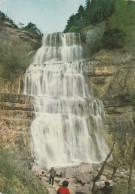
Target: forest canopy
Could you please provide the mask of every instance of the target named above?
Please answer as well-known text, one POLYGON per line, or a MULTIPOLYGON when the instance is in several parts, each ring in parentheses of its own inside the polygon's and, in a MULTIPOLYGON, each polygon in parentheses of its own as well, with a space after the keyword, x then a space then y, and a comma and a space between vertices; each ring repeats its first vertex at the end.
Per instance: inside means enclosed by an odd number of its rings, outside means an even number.
POLYGON ((70 16, 69 21, 68 19, 66 27, 64 31, 65 32, 77 32, 77 31, 82 29, 82 28, 91 24, 95 24, 101 22, 105 20, 110 16, 111 16, 114 11, 115 4, 115 0, 92 0, 90 4, 90 1, 88 0, 86 0, 84 8, 81 4, 80 6, 77 13, 70 16))
POLYGON ((80 6, 77 13, 72 15, 67 22, 67 24, 64 30, 64 32, 76 32, 80 31, 87 26, 100 23, 105 20, 106 24, 102 45, 104 47, 110 49, 118 48, 129 47, 133 45, 135 41, 134 35, 135 31, 135 2, 130 0, 124 1, 126 0, 91 0, 93 1, 86 0, 85 6, 80 6))

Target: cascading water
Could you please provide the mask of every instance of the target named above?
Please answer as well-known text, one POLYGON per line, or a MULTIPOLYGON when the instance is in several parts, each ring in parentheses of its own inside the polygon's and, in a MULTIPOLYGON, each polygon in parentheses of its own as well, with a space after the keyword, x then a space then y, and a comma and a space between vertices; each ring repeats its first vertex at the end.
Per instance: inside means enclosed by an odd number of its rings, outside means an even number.
POLYGON ((41 48, 37 52, 33 62, 29 67, 26 72, 24 93, 34 97, 35 118, 31 125, 31 143, 32 153, 36 163, 42 165, 49 167, 52 166, 65 166, 78 164, 82 162, 98 162, 104 160, 108 151, 108 148, 103 136, 103 122, 104 112, 102 102, 93 98, 93 96, 85 80, 83 73, 83 63, 81 62, 82 56, 82 49, 79 35, 72 33, 62 34, 64 33, 53 33, 55 34, 50 34, 43 37, 43 43, 41 48))

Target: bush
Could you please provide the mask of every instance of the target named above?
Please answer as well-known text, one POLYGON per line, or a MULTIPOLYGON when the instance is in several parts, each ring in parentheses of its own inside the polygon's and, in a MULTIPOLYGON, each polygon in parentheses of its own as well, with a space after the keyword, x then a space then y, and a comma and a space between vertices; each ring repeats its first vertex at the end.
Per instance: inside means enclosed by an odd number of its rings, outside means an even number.
POLYGON ((27 168, 26 164, 18 160, 14 160, 17 159, 10 153, 2 149, 0 149, 0 192, 8 194, 45 194, 49 193, 47 191, 40 182, 30 170, 27 170, 27 168))
MULTIPOLYGON (((123 182, 117 183, 118 184, 113 187, 113 191, 112 194, 127 194, 128 186, 126 182, 122 181, 123 182)), ((130 194, 134 194, 135 192, 134 188, 132 187, 132 190, 130 194)), ((132 185, 133 186, 133 185, 132 185)))
POLYGON ((127 1, 121 0, 117 0, 116 3, 115 7, 115 11, 110 18, 109 17, 107 21, 106 30, 104 36, 103 42, 104 46, 111 49, 125 47, 129 47, 133 45, 135 41, 135 35, 134 37, 135 29, 135 22, 134 24, 135 16, 135 4, 134 2, 128 3, 127 1))
POLYGON ((30 32, 35 34, 39 36, 40 39, 42 36, 42 34, 35 24, 34 24, 30 22, 31 23, 27 23, 29 24, 23 28, 22 29, 30 32))
POLYGON ((81 27, 79 26, 71 26, 71 29, 70 27, 69 32, 77 32, 81 30, 81 27))
POLYGON ((103 46, 108 49, 122 48, 124 46, 126 39, 126 35, 122 30, 115 28, 112 29, 108 28, 107 28, 104 34, 103 42, 103 46))
POLYGON ((25 42, 23 42, 20 40, 15 40, 11 43, 9 44, 4 43, 0 44, 0 65, 1 69, 0 72, 1 76, 4 80, 8 80, 13 81, 21 72, 25 71, 29 64, 30 64, 32 57, 29 53, 31 51, 31 47, 25 42))
POLYGON ((0 10, 0 21, 5 22, 5 21, 10 23, 14 28, 18 28, 18 26, 14 23, 12 19, 11 19, 6 15, 2 12, 0 10))

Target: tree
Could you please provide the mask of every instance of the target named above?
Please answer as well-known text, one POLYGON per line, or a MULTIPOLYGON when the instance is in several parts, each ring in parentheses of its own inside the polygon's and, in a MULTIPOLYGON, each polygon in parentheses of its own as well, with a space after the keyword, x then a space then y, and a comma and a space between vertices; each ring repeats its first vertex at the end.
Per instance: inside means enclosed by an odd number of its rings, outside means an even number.
POLYGON ((31 23, 27 23, 29 24, 22 29, 27 30, 33 33, 40 35, 42 35, 40 31, 35 24, 34 24, 30 22, 31 23))
POLYGON ((64 32, 69 32, 71 28, 71 27, 75 29, 81 29, 86 26, 92 24, 98 23, 102 21, 107 19, 114 11, 115 0, 86 0, 85 3, 85 7, 81 6, 79 8, 77 14, 71 16, 68 21, 65 29, 64 32))
POLYGON ((2 21, 6 19, 6 17, 4 13, 0 11, 0 20, 2 20, 2 21))
POLYGON ((74 25, 75 15, 74 14, 70 16, 67 22, 66 28, 65 28, 64 32, 68 32, 70 28, 74 25))
POLYGON ((134 2, 130 3, 130 5, 127 1, 121 0, 117 0, 116 3, 115 7, 115 11, 109 19, 108 17, 106 29, 103 42, 104 42, 105 47, 110 48, 114 48, 123 47, 128 45, 131 46, 135 39, 134 32, 135 34, 135 6, 134 2))
POLYGON ((78 10, 78 14, 77 12, 79 19, 82 19, 84 17, 84 13, 85 11, 83 6, 81 4, 78 10))
POLYGON ((114 2, 116 1, 112 0, 92 0, 90 5, 90 2, 87 2, 86 9, 86 24, 95 23, 102 22, 100 21, 106 20, 107 17, 111 16, 112 12, 113 14, 114 8, 114 2))
POLYGON ((95 185, 96 181, 98 181, 103 173, 104 171, 104 169, 107 164, 107 163, 113 152, 115 144, 113 144, 113 145, 105 160, 102 164, 101 168, 98 173, 93 180, 92 194, 95 194, 96 190, 95 192, 95 185))
POLYGON ((5 22, 5 21, 10 23, 10 25, 11 23, 13 27, 18 28, 16 24, 14 23, 12 19, 11 19, 6 15, 2 12, 0 10, 0 21, 5 22))
POLYGON ((90 6, 91 2, 90 0, 85 0, 85 7, 86 9, 90 6))

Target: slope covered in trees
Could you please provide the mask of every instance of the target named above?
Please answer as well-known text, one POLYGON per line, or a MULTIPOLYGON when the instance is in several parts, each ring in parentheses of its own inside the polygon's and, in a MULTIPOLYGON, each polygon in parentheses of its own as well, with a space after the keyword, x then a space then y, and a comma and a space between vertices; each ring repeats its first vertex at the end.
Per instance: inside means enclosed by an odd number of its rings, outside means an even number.
POLYGON ((66 28, 65 28, 64 32, 77 32, 77 31, 82 29, 82 28, 91 24, 95 24, 102 21, 107 19, 114 11, 115 0, 92 0, 90 4, 90 1, 88 0, 86 0, 85 7, 82 6, 82 4, 79 8, 77 13, 72 15, 67 22, 66 28))
POLYGON ((106 23, 106 26, 104 35, 102 43, 102 47, 109 49, 128 47, 128 48, 132 46, 135 40, 134 36, 135 30, 135 22, 134 24, 135 16, 135 2, 133 1, 127 0, 129 1, 121 0, 91 0, 93 1, 86 0, 86 2, 85 7, 81 6, 79 8, 77 13, 72 15, 67 22, 66 29, 65 27, 64 32, 76 32, 80 31, 87 26, 91 25, 92 24, 97 24, 103 21, 107 22, 106 23))

